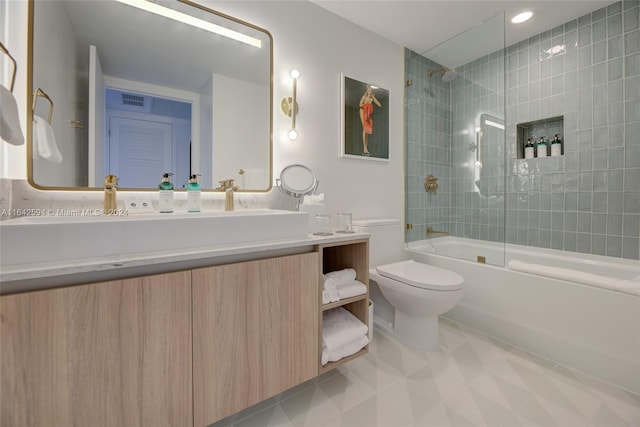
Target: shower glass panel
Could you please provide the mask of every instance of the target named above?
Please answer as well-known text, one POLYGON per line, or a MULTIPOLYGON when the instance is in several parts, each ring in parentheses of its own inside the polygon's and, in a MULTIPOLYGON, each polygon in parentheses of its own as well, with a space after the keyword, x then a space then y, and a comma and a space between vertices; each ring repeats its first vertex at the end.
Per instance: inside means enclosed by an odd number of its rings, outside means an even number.
POLYGON ((505 158, 505 63, 504 14, 500 14, 421 54, 405 49, 405 76, 406 82, 405 103, 406 169, 406 241, 409 248, 496 265, 505 265, 505 158), (426 178, 429 174, 437 178, 437 191, 427 191, 426 178))

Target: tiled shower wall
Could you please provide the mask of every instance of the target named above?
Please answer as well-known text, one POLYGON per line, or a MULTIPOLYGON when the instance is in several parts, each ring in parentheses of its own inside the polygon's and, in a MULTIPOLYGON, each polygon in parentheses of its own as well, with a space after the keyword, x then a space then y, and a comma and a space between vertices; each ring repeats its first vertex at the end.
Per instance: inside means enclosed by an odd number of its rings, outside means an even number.
MULTIPOLYGON (((488 80, 496 78, 498 86, 494 92, 499 93, 499 76, 488 77, 495 71, 500 72, 499 60, 492 68, 492 54, 457 69, 461 76, 450 84, 452 120, 451 135, 450 215, 447 226, 453 235, 499 241, 503 238, 510 243, 635 259, 639 258, 640 191, 640 9, 639 1, 623 1, 601 9, 506 48, 506 97, 497 96, 506 100, 506 152, 495 155, 506 155, 506 200, 496 196, 485 186, 483 195, 473 186, 479 175, 471 170, 469 145, 472 141, 471 130, 478 126, 480 114, 495 111, 498 118, 501 106, 493 104, 490 83, 483 82, 486 71, 488 80), (517 160, 516 123, 533 121, 560 115, 564 116, 564 155, 559 158, 517 160)), ((428 211, 442 208, 425 199, 425 224, 442 224, 442 216, 430 219, 428 211)), ((500 180, 484 163, 481 178, 488 176, 500 191, 500 180)), ((431 165, 431 157, 419 157, 423 165, 431 165)), ((412 160, 408 160, 408 186, 410 181, 412 160)), ((415 188, 407 187, 409 201, 415 188)), ((406 134, 412 126, 409 114, 406 134)))
POLYGON ((508 150, 506 234, 507 242, 512 243, 634 259, 638 259, 640 208, 640 12, 639 1, 624 1, 596 11, 529 39, 507 49, 507 143, 508 150), (551 159, 515 160, 515 124, 564 114, 564 157, 551 159), (564 50, 555 55, 549 54, 555 46, 564 46, 564 50))

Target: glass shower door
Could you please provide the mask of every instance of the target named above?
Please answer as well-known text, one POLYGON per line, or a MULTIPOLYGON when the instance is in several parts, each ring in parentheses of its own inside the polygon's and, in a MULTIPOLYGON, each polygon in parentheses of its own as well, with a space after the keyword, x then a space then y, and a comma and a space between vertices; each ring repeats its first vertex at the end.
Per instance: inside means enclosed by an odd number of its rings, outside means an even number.
POLYGON ((406 170, 406 213, 407 227, 406 240, 409 248, 438 254, 496 265, 504 265, 505 253, 505 166, 506 160, 505 137, 505 69, 504 14, 500 14, 426 52, 418 53, 406 49, 405 60, 406 87, 405 100, 406 170), (428 191, 428 176, 437 178, 437 191, 428 191))

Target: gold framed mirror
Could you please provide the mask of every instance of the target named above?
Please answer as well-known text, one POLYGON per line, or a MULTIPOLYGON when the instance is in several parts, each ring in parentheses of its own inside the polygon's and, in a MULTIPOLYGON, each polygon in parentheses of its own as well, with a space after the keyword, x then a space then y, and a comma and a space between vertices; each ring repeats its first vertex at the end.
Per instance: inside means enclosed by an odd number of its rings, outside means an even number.
POLYGON ((27 128, 28 180, 33 187, 46 190, 100 190, 106 174, 117 175, 123 190, 155 190, 164 173, 173 173, 175 189, 182 188, 190 175, 199 174, 203 190, 215 190, 219 181, 234 179, 241 191, 264 192, 271 190, 272 170, 273 43, 271 34, 266 30, 188 0, 111 0, 89 1, 59 0, 41 1, 29 0, 29 53, 28 86, 33 104, 27 118, 39 125, 27 128), (51 121, 46 120, 51 108, 51 121))

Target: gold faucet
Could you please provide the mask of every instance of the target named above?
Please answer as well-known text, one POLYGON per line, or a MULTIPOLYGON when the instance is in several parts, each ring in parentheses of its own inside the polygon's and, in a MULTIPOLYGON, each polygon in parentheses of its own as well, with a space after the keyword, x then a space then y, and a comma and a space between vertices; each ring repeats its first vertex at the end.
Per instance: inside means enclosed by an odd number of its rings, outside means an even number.
POLYGON ((104 188, 104 204, 103 206, 105 215, 113 215, 117 207, 117 192, 116 188, 118 183, 118 179, 116 175, 110 174, 105 177, 104 188))
POLYGON ((427 230, 427 237, 431 237, 434 235, 438 235, 449 236, 449 232, 441 231, 437 231, 432 228, 434 227, 428 227, 427 230))
POLYGON ((218 188, 225 191, 225 211, 234 211, 234 191, 238 190, 239 186, 234 186, 234 179, 228 179, 223 181, 219 181, 221 186, 218 188))

